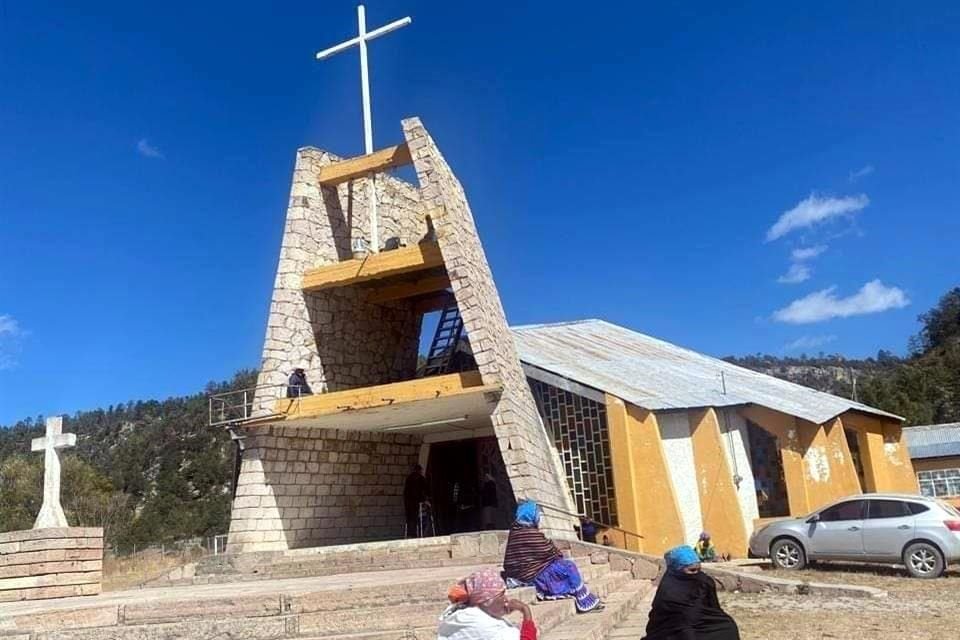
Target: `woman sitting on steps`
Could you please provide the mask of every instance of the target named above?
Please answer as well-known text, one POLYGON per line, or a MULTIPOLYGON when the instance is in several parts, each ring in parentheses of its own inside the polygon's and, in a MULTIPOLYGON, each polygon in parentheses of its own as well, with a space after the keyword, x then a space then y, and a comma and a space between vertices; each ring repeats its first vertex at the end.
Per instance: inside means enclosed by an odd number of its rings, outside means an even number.
POLYGON ((504 576, 518 585, 531 585, 535 587, 539 598, 548 600, 574 597, 578 614, 602 610, 604 606, 600 599, 587 588, 575 563, 564 557, 559 549, 539 529, 541 514, 540 506, 532 501, 525 501, 518 506, 515 521, 509 533, 504 560, 504 576))
POLYGON ((448 596, 451 604, 440 617, 438 640, 537 640, 537 629, 534 623, 529 606, 518 600, 511 600, 506 598, 506 585, 498 572, 493 569, 486 569, 475 573, 451 587, 448 596), (503 618, 508 614, 515 611, 521 612, 523 619, 520 628, 503 618))

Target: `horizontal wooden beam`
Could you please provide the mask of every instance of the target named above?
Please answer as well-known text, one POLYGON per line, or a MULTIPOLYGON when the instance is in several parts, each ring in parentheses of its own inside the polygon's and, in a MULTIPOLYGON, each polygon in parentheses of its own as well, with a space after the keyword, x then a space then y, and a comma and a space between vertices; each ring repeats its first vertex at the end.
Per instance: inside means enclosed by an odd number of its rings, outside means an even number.
POLYGON ((351 158, 322 167, 319 173, 319 183, 324 186, 334 186, 352 179, 411 163, 412 160, 407 143, 394 146, 377 151, 370 154, 351 158))
POLYGON ((443 258, 436 242, 424 242, 413 246, 368 255, 364 258, 348 260, 309 270, 303 275, 302 289, 307 292, 354 284, 375 279, 439 267, 443 265, 443 258))
POLYGON ((409 298, 446 289, 451 285, 447 274, 434 276, 430 276, 413 281, 384 286, 371 294, 369 298, 369 302, 380 303, 409 298))
POLYGON ((294 419, 385 407, 410 402, 435 399, 469 393, 476 393, 485 390, 479 371, 469 371, 458 373, 417 379, 395 383, 353 389, 307 396, 291 399, 284 398, 277 401, 274 413, 285 415, 286 419, 294 419))
POLYGON ((412 307, 413 312, 417 314, 424 314, 441 310, 445 308, 456 304, 456 300, 454 294, 449 291, 439 291, 437 293, 419 298, 415 301, 412 307))

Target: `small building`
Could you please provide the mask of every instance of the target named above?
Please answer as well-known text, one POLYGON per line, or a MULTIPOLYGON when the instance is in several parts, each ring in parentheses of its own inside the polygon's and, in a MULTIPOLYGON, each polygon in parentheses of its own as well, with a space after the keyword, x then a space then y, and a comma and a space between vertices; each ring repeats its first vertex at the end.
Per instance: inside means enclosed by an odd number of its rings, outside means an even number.
POLYGON ((921 493, 926 496, 940 498, 960 508, 960 422, 917 426, 903 428, 921 493))

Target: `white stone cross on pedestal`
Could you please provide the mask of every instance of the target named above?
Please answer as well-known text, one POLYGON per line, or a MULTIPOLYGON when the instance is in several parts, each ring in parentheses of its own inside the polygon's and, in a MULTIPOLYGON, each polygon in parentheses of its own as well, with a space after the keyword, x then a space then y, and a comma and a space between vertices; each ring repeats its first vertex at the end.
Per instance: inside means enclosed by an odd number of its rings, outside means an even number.
POLYGON ((36 438, 31 441, 31 451, 44 451, 45 455, 44 464, 44 491, 42 505, 33 528, 69 527, 60 501, 61 476, 61 467, 59 455, 59 449, 76 446, 76 434, 62 434, 62 416, 46 418, 46 437, 36 438))
MULTIPOLYGON (((358 5, 357 9, 358 17, 358 36, 317 53, 316 59, 321 60, 354 46, 358 46, 360 53, 360 65, 365 155, 373 153, 373 142, 368 65, 367 58, 367 42, 410 24, 412 20, 409 16, 395 21, 369 32, 366 30, 365 9, 364 5, 358 5)), ((369 202, 371 233, 371 249, 374 253, 379 252, 379 233, 378 229, 376 195, 374 174, 369 175, 369 202)))

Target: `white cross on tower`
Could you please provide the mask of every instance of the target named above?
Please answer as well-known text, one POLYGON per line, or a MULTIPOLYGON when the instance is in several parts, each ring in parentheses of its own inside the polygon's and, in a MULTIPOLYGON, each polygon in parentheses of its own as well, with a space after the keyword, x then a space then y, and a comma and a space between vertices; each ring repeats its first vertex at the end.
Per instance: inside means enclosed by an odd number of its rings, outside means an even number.
MULTIPOLYGON (((373 151, 373 139, 367 54, 367 42, 410 24, 412 20, 409 16, 393 22, 369 32, 366 31, 365 8, 360 4, 357 8, 358 20, 358 36, 317 53, 316 60, 322 60, 356 45, 359 46, 360 58, 361 83, 365 154, 370 155, 373 151)), ((379 251, 379 237, 377 215, 376 192, 374 173, 369 175, 369 202, 371 233, 371 248, 374 253, 379 251)))
POLYGON ((62 434, 62 416, 46 418, 46 437, 36 438, 31 441, 31 451, 44 451, 45 455, 44 464, 44 490, 42 506, 34 525, 34 529, 69 526, 62 508, 60 499, 61 475, 61 467, 59 455, 59 449, 76 446, 76 434, 62 434))

